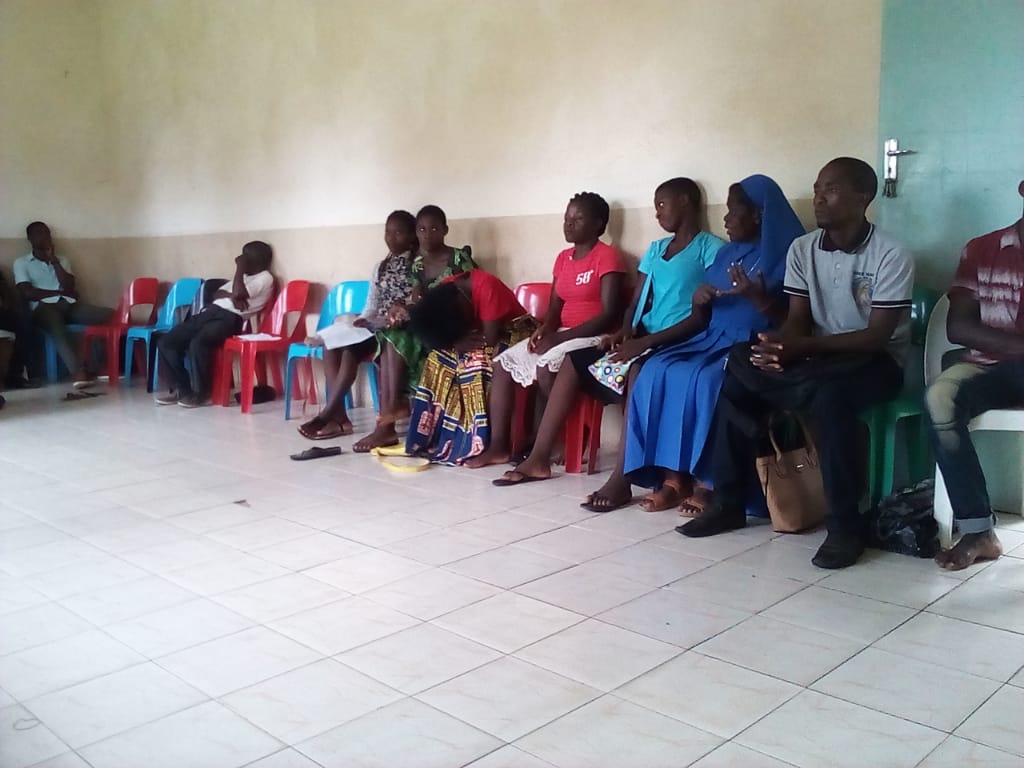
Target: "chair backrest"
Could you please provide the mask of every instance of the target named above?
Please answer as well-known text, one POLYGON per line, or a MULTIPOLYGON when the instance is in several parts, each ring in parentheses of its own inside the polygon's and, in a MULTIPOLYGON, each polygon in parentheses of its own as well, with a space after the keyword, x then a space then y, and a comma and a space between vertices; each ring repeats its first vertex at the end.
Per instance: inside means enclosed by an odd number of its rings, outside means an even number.
POLYGON ((544 282, 521 283, 515 290, 515 295, 518 301, 530 315, 539 320, 543 320, 547 312, 551 297, 551 284, 544 282))
POLYGON ((325 297, 317 325, 317 331, 333 325, 337 316, 347 314, 359 314, 365 309, 370 289, 370 281, 344 281, 334 286, 325 297))
POLYGON ((290 338, 294 335, 301 335, 299 331, 304 332, 305 328, 304 320, 310 284, 304 280, 294 280, 288 282, 275 300, 269 313, 264 313, 259 326, 259 332, 266 333, 285 338, 290 338))
POLYGON ((156 315, 159 290, 159 280, 153 277, 135 278, 129 285, 119 304, 116 315, 118 323, 123 325, 142 324, 153 324, 156 315))
POLYGON ((178 311, 184 308, 191 308, 200 290, 203 280, 199 278, 183 278, 176 281, 171 287, 156 319, 155 326, 160 329, 167 330, 175 326, 184 313, 178 311))
POLYGON ((941 373, 943 369, 943 358, 947 352, 962 348, 950 342, 947 333, 947 321, 949 309, 949 300, 947 295, 943 295, 936 303, 929 319, 927 327, 924 355, 924 369, 926 385, 930 385, 941 373))

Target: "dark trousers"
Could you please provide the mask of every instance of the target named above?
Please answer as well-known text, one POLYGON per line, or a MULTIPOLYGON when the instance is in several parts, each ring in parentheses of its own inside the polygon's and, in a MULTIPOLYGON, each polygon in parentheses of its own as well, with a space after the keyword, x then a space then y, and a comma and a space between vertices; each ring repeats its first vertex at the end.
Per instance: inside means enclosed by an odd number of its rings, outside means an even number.
POLYGON ((12 384, 25 375, 25 367, 28 361, 32 335, 31 322, 26 315, 13 309, 0 308, 0 330, 8 331, 15 334, 12 353, 7 374, 7 384, 12 384))
POLYGON ((62 299, 52 303, 41 302, 33 309, 32 316, 36 324, 52 337, 59 355, 72 375, 87 367, 87 361, 80 360, 79 355, 72 343, 66 327, 67 324, 96 325, 105 323, 112 317, 114 310, 110 308, 91 305, 78 301, 72 303, 62 299))
POLYGON ((229 338, 241 331, 243 323, 241 316, 217 306, 209 306, 198 314, 190 317, 163 335, 157 343, 162 368, 170 378, 172 387, 181 397, 194 394, 206 398, 211 392, 213 352, 229 338), (191 376, 185 366, 186 354, 191 363, 191 376))
POLYGON ((944 480, 958 530, 963 534, 984 532, 993 526, 993 518, 985 477, 967 427, 972 419, 988 410, 1019 407, 1024 403, 1024 360, 1012 360, 988 366, 959 363, 943 372, 926 392, 926 416, 933 450, 944 480))
POLYGON ((865 467, 861 450, 859 413, 869 406, 890 400, 899 393, 903 378, 902 370, 888 353, 854 353, 824 356, 791 364, 782 372, 764 372, 749 361, 750 345, 745 343, 732 348, 715 414, 711 466, 715 492, 724 512, 744 510, 747 491, 756 480, 755 463, 770 413, 775 410, 793 410, 807 417, 816 436, 816 444, 820 459, 824 492, 828 506, 826 518, 830 531, 857 532, 861 531, 859 505, 865 483, 865 467))

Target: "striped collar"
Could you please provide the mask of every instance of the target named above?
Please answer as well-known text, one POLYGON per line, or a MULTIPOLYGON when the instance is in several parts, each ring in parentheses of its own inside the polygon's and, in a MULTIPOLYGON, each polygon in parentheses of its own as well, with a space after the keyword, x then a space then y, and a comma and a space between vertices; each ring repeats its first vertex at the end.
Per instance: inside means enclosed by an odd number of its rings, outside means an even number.
POLYGON ((842 251, 850 253, 855 253, 864 248, 871 238, 875 229, 874 225, 867 221, 865 221, 857 239, 857 244, 853 247, 849 249, 842 249, 834 243, 827 230, 822 229, 818 239, 818 248, 822 250, 831 252, 838 251, 842 251))

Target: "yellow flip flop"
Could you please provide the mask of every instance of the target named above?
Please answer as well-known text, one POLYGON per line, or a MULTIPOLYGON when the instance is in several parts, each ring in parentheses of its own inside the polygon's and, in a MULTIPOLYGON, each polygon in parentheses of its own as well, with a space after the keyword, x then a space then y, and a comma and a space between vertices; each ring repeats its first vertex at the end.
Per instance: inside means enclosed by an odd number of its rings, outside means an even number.
POLYGON ((430 467, 430 460, 422 457, 409 456, 402 445, 390 446, 373 448, 369 453, 390 470, 407 473, 424 471, 430 467))

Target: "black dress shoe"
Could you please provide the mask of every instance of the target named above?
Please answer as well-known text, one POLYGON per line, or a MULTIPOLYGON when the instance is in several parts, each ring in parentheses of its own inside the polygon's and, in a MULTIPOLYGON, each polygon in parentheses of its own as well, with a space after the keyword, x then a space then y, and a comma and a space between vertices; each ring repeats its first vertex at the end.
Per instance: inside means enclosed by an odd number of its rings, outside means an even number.
POLYGON ((707 537, 742 528, 746 526, 746 516, 744 511, 734 512, 726 512, 718 508, 711 507, 705 510, 701 516, 675 528, 677 532, 685 536, 693 538, 707 537))
POLYGON ((842 569, 855 564, 864 551, 865 547, 863 538, 856 534, 834 531, 830 531, 815 555, 812 559, 812 564, 823 569, 842 569))

